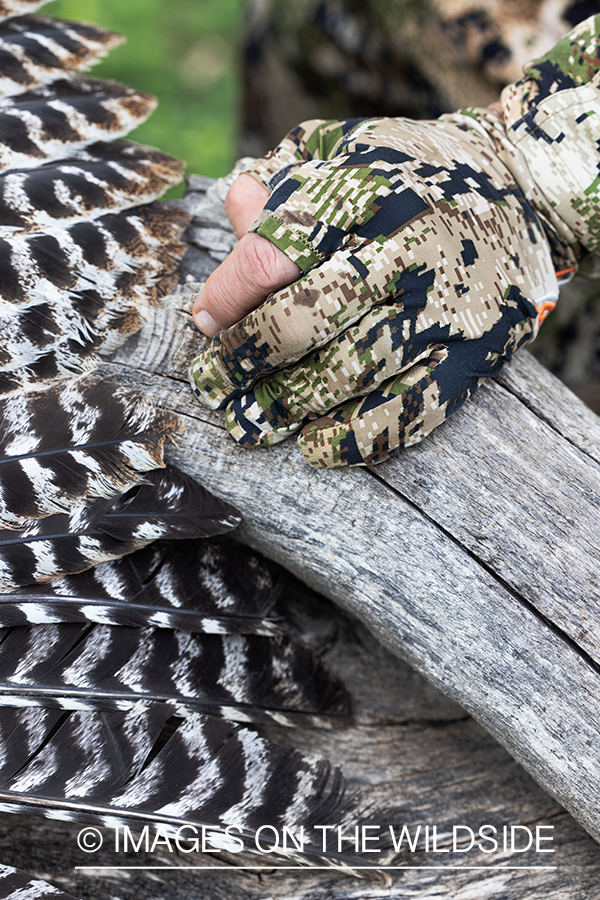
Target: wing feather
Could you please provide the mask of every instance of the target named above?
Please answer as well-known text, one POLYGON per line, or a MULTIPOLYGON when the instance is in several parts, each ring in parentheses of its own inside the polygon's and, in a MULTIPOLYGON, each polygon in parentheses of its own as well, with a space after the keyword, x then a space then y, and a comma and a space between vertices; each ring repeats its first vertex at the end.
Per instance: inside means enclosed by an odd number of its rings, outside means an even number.
POLYGON ((135 91, 121 84, 104 80, 75 76, 0 101, 0 173, 12 169, 26 169, 39 166, 52 160, 64 159, 96 142, 121 138, 144 121, 156 107, 156 99, 148 94, 135 91))
MULTIPOLYGON (((185 824, 211 829, 208 845, 224 847, 223 833, 228 826, 237 829, 247 850, 257 852, 252 840, 262 825, 297 830, 301 823, 314 841, 313 826, 332 824, 342 826, 363 820, 360 797, 344 800, 344 783, 339 769, 333 769, 328 761, 270 741, 248 728, 199 714, 173 721, 169 707, 158 704, 149 709, 142 705, 124 712, 74 712, 58 714, 56 710, 0 708, 0 742, 8 761, 0 771, 0 807, 110 826, 149 827, 173 834, 185 824), (27 740, 26 762, 20 766, 12 760, 25 758, 20 745, 27 740)), ((278 853, 305 864, 370 865, 363 857, 353 857, 349 848, 324 850, 308 839, 303 851, 289 849, 278 853)))
POLYGON ((28 15, 4 20, 0 26, 0 95, 5 97, 15 95, 62 78, 71 71, 84 69, 98 61, 112 49, 123 42, 123 37, 100 27, 89 24, 70 22, 45 17, 28 15))
POLYGON ((9 866, 0 865, 0 900, 75 900, 72 896, 61 891, 47 882, 32 877, 26 873, 9 866))
POLYGON ((201 540, 185 540, 176 542, 159 542, 124 557, 100 564, 85 572, 56 579, 45 585, 35 585, 0 594, 0 626, 48 623, 93 622, 132 627, 146 625, 197 633, 277 635, 282 631, 282 613, 274 606, 282 588, 282 572, 242 545, 208 542, 201 540))

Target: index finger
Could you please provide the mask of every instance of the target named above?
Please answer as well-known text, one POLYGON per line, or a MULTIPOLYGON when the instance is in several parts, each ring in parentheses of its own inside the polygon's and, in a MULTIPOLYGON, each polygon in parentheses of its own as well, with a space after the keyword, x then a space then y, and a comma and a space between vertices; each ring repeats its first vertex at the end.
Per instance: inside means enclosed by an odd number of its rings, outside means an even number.
POLYGON ((230 254, 210 276, 194 304, 193 311, 194 321, 199 330, 209 337, 213 337, 222 329, 233 325, 262 303, 269 294, 294 280, 300 273, 300 269, 280 250, 268 240, 253 233, 243 236, 230 254))

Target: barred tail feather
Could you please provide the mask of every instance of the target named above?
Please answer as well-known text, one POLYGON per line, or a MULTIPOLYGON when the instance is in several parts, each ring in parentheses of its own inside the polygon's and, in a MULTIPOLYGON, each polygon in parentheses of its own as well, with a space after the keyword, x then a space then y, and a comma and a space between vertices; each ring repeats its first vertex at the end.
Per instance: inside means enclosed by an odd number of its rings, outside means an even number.
POLYGON ((53 709, 0 709, 0 745, 4 750, 0 771, 0 808, 45 814, 73 821, 90 822, 110 827, 125 826, 177 831, 185 823, 215 832, 208 840, 216 848, 227 847, 224 832, 228 825, 240 836, 247 852, 256 852, 254 839, 260 826, 296 831, 301 824, 310 838, 302 851, 294 849, 278 854, 299 863, 339 865, 351 870, 353 864, 363 867, 370 862, 353 855, 350 848, 324 850, 319 846, 321 833, 312 830, 314 826, 360 821, 361 798, 344 799, 344 778, 328 761, 269 741, 248 728, 195 713, 181 721, 170 718, 170 708, 157 705, 149 709, 141 705, 125 712, 61 712, 53 709))
MULTIPOLYGON (((0 26, 0 96, 12 96, 57 80, 75 70, 83 70, 98 61, 124 40, 121 36, 94 25, 62 21, 57 19, 26 15, 21 17, 6 19, 0 26)), ((4 5, 12 5, 9 0, 2 0, 4 5)))
MULTIPOLYGON (((153 433, 133 434, 133 440, 113 440, 100 447, 92 447, 94 454, 87 471, 93 477, 85 489, 83 485, 79 503, 85 500, 85 494, 99 487, 106 495, 84 506, 70 505, 69 511, 30 520, 20 528, 0 530, 0 591, 36 582, 46 582, 61 575, 81 572, 99 563, 128 554, 158 539, 171 538, 207 537, 226 532, 240 524, 240 516, 233 507, 213 496, 193 480, 171 468, 146 472, 148 464, 161 465, 165 434, 153 433), (99 482, 93 471, 101 461, 99 482), (119 444, 130 445, 123 454, 119 444), (138 455, 138 467, 130 465, 138 455), (130 485, 130 479, 139 484, 130 485)), ((70 460, 63 462, 60 456, 54 459, 56 471, 70 475, 70 460)), ((29 494, 32 507, 41 507, 45 497, 29 494)), ((87 454, 75 447, 67 450, 67 455, 82 456, 83 462, 87 454)), ((49 454, 49 473, 53 474, 53 454, 49 454)), ((46 490, 57 485, 48 481, 46 490)), ((64 493, 58 491, 58 503, 64 493)))
POLYGON ((142 701, 148 704, 167 703, 174 714, 186 716, 198 712, 244 722, 272 722, 287 726, 330 727, 348 722, 349 700, 340 683, 329 675, 304 647, 290 640, 247 635, 187 634, 164 629, 127 628, 105 625, 29 625, 4 631, 0 651, 0 705, 56 707, 66 709, 127 709, 142 701))
POLYGON ((187 632, 214 634, 254 634, 274 636, 283 632, 283 614, 276 605, 283 583, 283 571, 242 545, 204 540, 184 540, 175 542, 159 541, 130 555, 106 562, 79 574, 60 577, 45 585, 31 585, 0 595, 0 627, 44 623, 93 622, 118 626, 137 627, 148 625, 187 632))
POLYGON ((79 76, 68 80, 64 79, 0 101, 0 172, 17 169, 28 169, 48 162, 67 158, 96 142, 122 138, 146 119, 156 107, 156 99, 145 93, 135 91, 118 83, 79 76))
POLYGON ((47 0, 0 0, 0 21, 15 16, 21 16, 32 13, 49 1, 47 0))

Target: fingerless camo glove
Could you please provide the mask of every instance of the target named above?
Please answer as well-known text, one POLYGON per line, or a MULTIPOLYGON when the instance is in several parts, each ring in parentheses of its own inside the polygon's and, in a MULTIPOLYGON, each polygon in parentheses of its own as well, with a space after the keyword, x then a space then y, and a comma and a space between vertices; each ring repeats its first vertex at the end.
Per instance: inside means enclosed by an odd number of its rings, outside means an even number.
POLYGON ((292 131, 276 150, 247 170, 271 190, 270 200, 250 230, 270 240, 302 269, 302 278, 275 294, 238 324, 219 334, 191 366, 191 382, 200 401, 213 408, 226 407, 227 430, 244 446, 270 445, 300 431, 299 443, 306 460, 320 467, 378 463, 397 447, 414 445, 464 403, 484 378, 496 374, 513 352, 536 336, 540 323, 557 301, 559 280, 574 273, 583 256, 600 253, 600 130, 600 16, 592 17, 574 29, 541 59, 525 67, 525 77, 502 93, 504 116, 486 109, 469 109, 428 122, 393 118, 304 123, 292 131))

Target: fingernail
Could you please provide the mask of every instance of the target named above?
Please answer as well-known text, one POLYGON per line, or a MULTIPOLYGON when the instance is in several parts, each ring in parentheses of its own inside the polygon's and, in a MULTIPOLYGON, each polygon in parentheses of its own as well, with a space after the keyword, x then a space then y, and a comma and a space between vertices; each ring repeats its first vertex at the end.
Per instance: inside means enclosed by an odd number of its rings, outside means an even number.
POLYGON ((198 329, 208 337, 212 338, 221 330, 211 315, 206 310, 200 310, 194 314, 194 321, 198 329))

